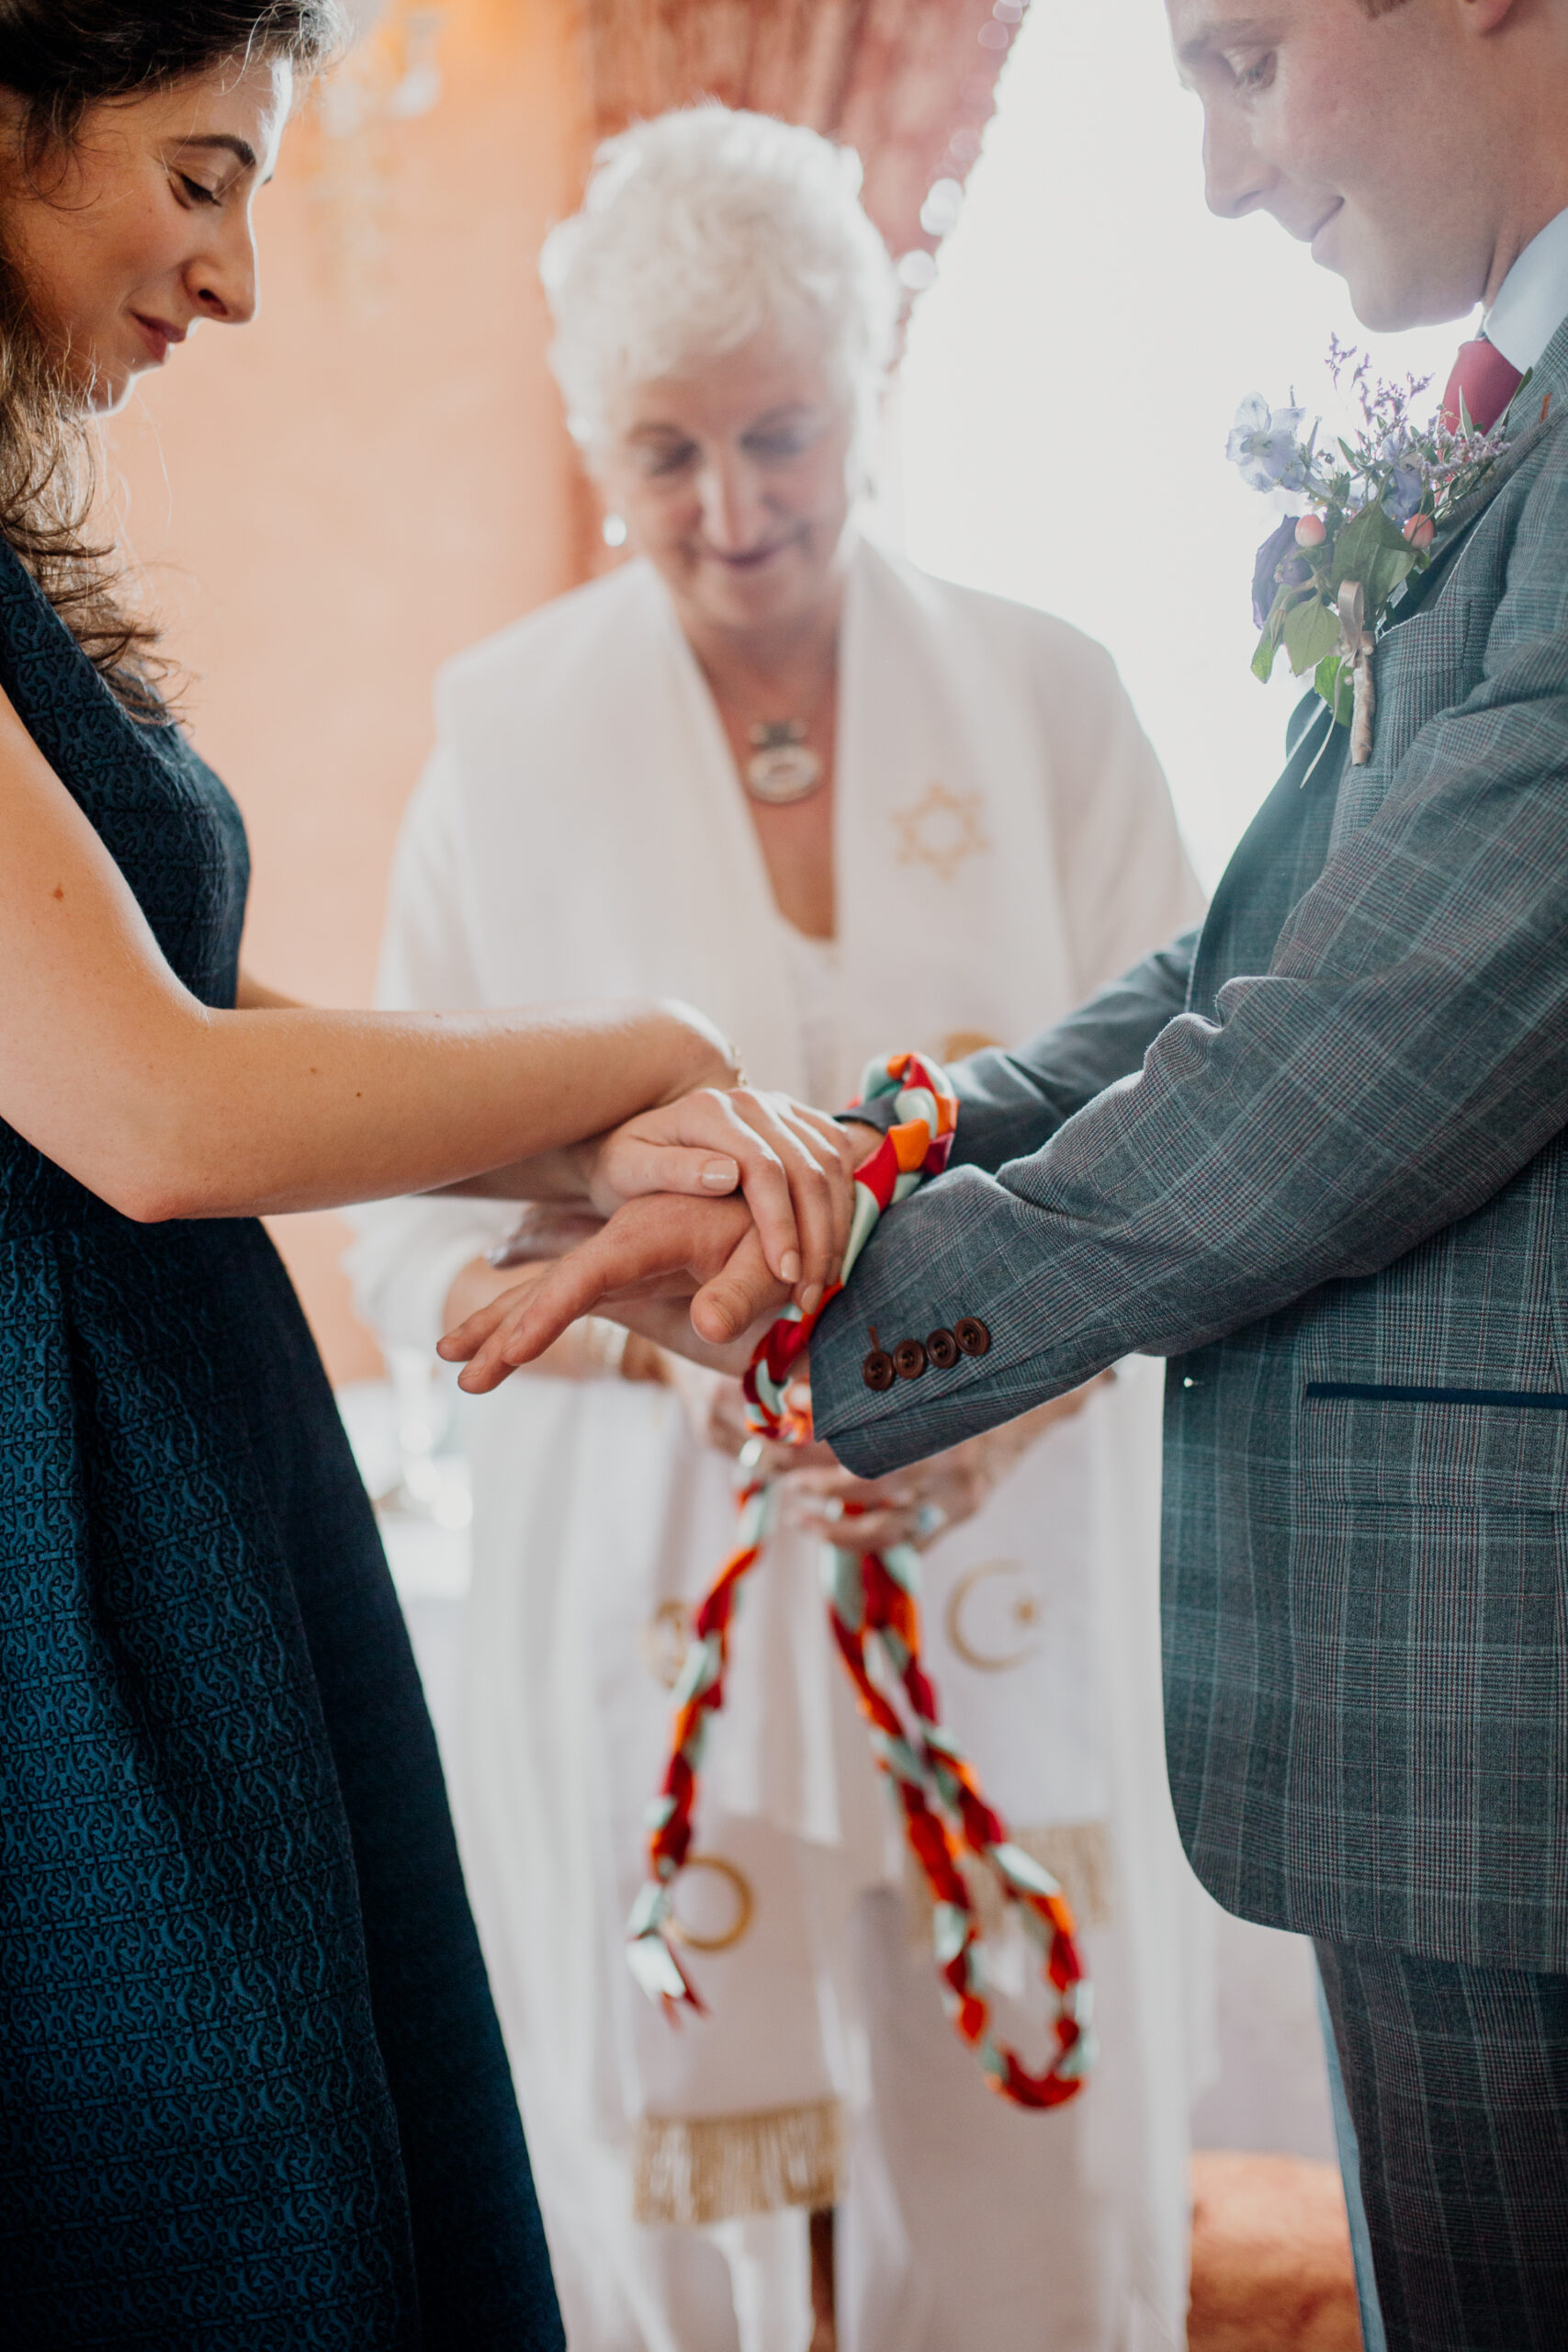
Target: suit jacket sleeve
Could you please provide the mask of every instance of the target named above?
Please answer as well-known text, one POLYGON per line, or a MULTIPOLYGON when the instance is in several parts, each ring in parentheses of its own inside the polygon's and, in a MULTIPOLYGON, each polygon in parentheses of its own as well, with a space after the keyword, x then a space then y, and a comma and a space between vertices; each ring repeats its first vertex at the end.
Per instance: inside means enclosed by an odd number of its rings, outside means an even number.
POLYGON ((1198 931, 1195 927, 1145 958, 1062 1021, 1015 1049, 988 1049, 966 1059, 952 1071, 962 1106, 953 1163, 997 1170, 1006 1161, 1038 1152, 1061 1125, 1115 1080, 1138 1069, 1153 1040, 1185 1004, 1198 931))
MULTIPOLYGON (((1568 465, 1547 468, 1523 507, 1475 690, 1418 729, 1371 820, 1339 842, 1282 928, 1269 971, 1233 978, 1219 990, 1212 1019, 1183 1011, 1156 1036, 1142 1068, 1070 1114, 1042 1148, 998 1166, 962 1165, 886 1216, 811 1345, 816 1427, 852 1469, 876 1476, 1059 1394, 1128 1351, 1178 1354, 1285 1306, 1325 1281, 1371 1274, 1486 1202, 1568 1122, 1568 465), (868 1322, 889 1346, 970 1314, 990 1328, 989 1352, 876 1396, 860 1378, 868 1322)), ((996 1131, 997 1106, 981 1102, 981 1135, 996 1131)))

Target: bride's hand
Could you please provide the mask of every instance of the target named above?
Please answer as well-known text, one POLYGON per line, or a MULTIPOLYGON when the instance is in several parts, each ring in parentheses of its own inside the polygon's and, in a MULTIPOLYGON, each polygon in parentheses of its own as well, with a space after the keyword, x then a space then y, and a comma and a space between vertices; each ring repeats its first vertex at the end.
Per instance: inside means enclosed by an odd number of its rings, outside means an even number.
POLYGON ((863 1131, 847 1130, 827 1115, 782 1094, 740 1088, 705 1088, 639 1114, 581 1148, 581 1162, 590 1201, 606 1217, 634 1198, 664 1192, 717 1199, 741 1190, 754 1217, 766 1266, 808 1314, 838 1276, 852 1214, 852 1172, 864 1150, 863 1131))
POLYGON ((467 1364, 458 1385, 474 1394, 491 1391, 520 1365, 537 1357, 580 1316, 604 1311, 661 1344, 718 1370, 738 1374, 745 1369, 760 1332, 788 1301, 791 1288, 770 1272, 750 1209, 742 1198, 705 1201, 660 1193, 632 1201, 617 1210, 600 1233, 553 1263, 545 1264, 447 1335, 438 1345, 445 1360, 467 1364))

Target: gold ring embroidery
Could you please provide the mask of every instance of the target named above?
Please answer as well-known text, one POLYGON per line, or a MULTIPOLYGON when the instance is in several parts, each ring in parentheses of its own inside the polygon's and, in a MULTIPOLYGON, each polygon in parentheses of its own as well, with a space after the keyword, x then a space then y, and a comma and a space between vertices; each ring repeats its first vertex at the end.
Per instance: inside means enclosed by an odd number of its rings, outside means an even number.
POLYGON ((750 1926, 755 1908, 755 1899, 750 1883, 735 1865, 716 1856, 691 1855, 682 1866, 682 1875, 692 1871, 705 1871, 718 1875, 728 1883, 736 1898, 736 1916, 729 1928, 720 1934, 708 1935, 698 1932, 682 1921, 677 1912, 671 1911, 669 1931, 693 1951, 716 1952, 730 1949, 741 1940, 750 1926))
POLYGON ((639 1646, 645 1663, 653 1676, 666 1690, 672 1690, 679 1680, 692 1636, 692 1613, 685 1600, 672 1598, 661 1601, 639 1634, 639 1646))

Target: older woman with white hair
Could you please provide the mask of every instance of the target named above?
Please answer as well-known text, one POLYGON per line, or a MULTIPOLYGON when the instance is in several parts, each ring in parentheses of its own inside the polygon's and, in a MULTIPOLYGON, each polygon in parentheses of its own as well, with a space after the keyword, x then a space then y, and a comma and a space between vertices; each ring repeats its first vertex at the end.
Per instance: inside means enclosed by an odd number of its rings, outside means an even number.
MULTIPOLYGON (((1133 1364, 1103 1391, 957 1449, 884 1490, 811 1470, 749 1595, 678 1912, 709 2015, 676 2032, 634 1985, 623 1951, 688 1612, 729 1541, 737 1391, 606 1324, 586 1325, 470 1415, 475 1560, 455 1795, 472 1894, 524 2105, 571 2346, 587 2352, 805 2352, 812 2334, 808 2211, 838 2208, 839 2332, 846 2352, 1150 2352, 1185 2341, 1187 1881, 1163 1791, 1156 1625, 1158 1372, 1133 1364), (993 2097, 947 2030, 865 1741, 819 1612, 813 1544, 848 1498, 875 1507, 867 1530, 925 1547, 931 1660, 948 1715, 1019 1837, 1067 1882, 1100 1985, 1102 2063, 1089 2092, 1055 2114, 1020 2113, 993 2097)), ((635 560, 452 662, 439 682, 437 749, 408 817, 396 866, 382 988, 387 1004, 434 1009, 593 994, 674 994, 705 1006, 740 1044, 752 1079, 829 1106, 849 1098, 868 1054, 908 1043, 950 1056, 1053 1018, 1197 913, 1160 771, 1104 651, 1055 619, 931 579, 874 548, 857 519, 896 311, 888 255, 857 200, 855 161, 808 131, 709 105, 642 125, 602 149, 582 210, 551 235, 543 260, 570 426, 635 560)), ((512 1280, 490 1262, 508 1227, 484 1204, 428 1199, 363 1212, 355 1270, 365 1309, 392 1340, 424 1347, 512 1280)))

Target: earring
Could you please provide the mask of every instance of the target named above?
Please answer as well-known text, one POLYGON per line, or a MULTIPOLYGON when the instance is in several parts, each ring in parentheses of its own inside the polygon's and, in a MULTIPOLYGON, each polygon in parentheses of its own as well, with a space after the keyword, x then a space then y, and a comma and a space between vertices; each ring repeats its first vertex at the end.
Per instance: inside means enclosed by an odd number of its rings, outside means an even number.
POLYGON ((624 516, 616 513, 607 513, 603 519, 602 533, 604 544, 611 548, 618 548, 626 543, 627 537, 627 526, 624 516))

